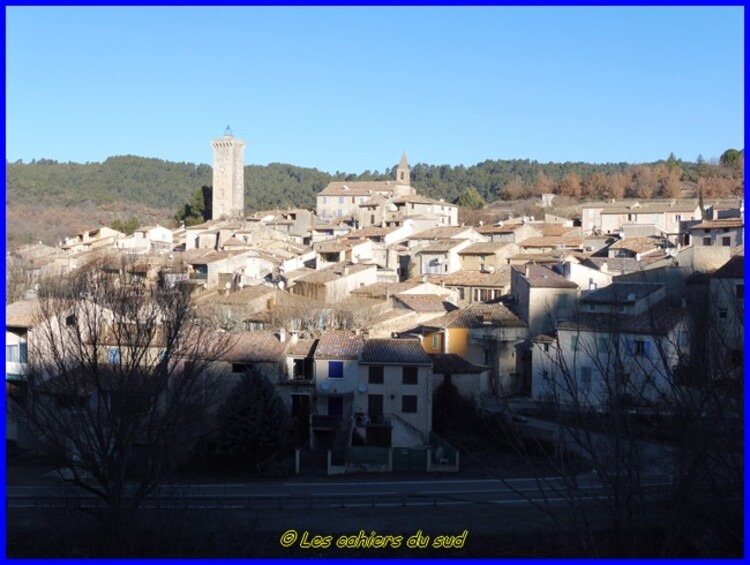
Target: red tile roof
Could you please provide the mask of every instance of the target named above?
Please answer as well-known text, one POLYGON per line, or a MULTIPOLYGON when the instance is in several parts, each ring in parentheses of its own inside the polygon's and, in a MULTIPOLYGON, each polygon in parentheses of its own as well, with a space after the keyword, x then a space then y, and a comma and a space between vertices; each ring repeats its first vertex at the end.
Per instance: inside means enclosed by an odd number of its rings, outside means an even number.
POLYGON ((334 330, 325 333, 320 339, 314 355, 314 359, 357 359, 364 345, 364 340, 361 335, 357 335, 351 331, 334 330))

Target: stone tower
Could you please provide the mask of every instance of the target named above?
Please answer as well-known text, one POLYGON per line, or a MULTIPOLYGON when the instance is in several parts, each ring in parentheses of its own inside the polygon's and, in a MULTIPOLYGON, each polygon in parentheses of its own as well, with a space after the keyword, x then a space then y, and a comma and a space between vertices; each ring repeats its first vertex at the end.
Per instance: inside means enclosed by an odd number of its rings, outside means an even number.
POLYGON ((212 219, 231 218, 239 218, 244 217, 244 154, 245 142, 233 136, 228 125, 223 137, 212 140, 213 154, 212 219))
POLYGON ((403 185, 410 186, 410 173, 409 166, 407 160, 406 154, 407 153, 403 152, 400 163, 397 168, 396 175, 396 182, 403 185))

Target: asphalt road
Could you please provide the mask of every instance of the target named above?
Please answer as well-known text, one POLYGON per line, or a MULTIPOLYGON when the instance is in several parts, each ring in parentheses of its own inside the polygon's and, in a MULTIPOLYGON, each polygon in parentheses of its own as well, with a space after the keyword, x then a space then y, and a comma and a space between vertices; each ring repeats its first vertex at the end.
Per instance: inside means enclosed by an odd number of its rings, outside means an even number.
MULTIPOLYGON (((169 484, 159 486, 142 506, 148 508, 226 508, 287 509, 430 506, 561 504, 568 502, 571 495, 583 500, 595 500, 607 496, 606 488, 595 475, 585 474, 577 477, 575 485, 567 484, 559 477, 522 478, 498 480, 488 479, 442 479, 391 481, 345 480, 243 483, 227 484, 169 484)), ((6 490, 6 504, 8 508, 71 507, 100 505, 101 501, 92 495, 70 484, 55 485, 9 485, 6 490)), ((642 484, 658 492, 668 484, 662 477, 656 475, 644 479, 642 484)))

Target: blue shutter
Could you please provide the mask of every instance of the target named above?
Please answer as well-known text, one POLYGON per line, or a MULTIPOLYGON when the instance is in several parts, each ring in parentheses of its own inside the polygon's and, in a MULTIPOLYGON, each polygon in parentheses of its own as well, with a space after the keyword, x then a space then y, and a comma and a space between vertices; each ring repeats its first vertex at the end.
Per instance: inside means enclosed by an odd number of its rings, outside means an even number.
POLYGON ((649 356, 650 354, 650 347, 651 343, 648 341, 644 341, 644 354, 645 356, 649 356))
POLYGON ((627 348, 630 355, 633 355, 635 351, 635 344, 634 340, 630 339, 628 340, 627 341, 627 348))

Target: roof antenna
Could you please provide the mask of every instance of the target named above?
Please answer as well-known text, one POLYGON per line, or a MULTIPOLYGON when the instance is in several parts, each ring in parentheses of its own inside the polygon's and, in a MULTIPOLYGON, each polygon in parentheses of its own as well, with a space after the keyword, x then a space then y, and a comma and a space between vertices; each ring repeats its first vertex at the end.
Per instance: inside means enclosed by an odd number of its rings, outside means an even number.
POLYGON ((225 131, 224 135, 227 136, 233 136, 231 129, 229 124, 228 124, 225 131))

